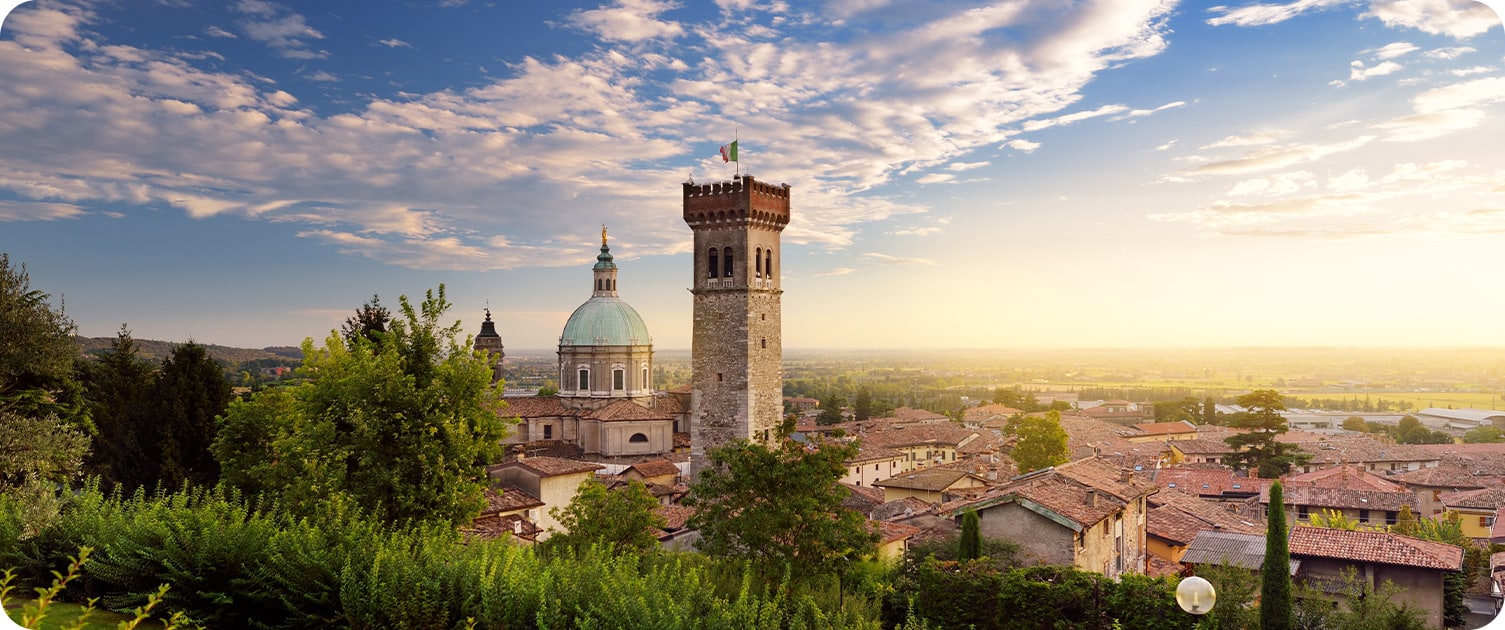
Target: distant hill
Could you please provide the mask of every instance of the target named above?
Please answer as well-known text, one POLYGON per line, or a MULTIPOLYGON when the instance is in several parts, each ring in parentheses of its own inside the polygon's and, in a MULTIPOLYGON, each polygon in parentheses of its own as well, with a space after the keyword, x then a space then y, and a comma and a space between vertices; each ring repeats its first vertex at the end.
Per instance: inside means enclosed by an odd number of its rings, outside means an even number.
MULTIPOLYGON (((260 360, 274 360, 280 363, 295 365, 301 362, 302 356, 301 351, 298 347, 279 346, 256 349, 239 348, 209 344, 205 344, 211 358, 233 367, 249 361, 260 360)), ((183 343, 141 339, 134 339, 141 356, 154 362, 159 362, 170 354, 174 348, 183 343)), ((89 356, 96 356, 110 349, 116 337, 75 337, 82 353, 89 356)))

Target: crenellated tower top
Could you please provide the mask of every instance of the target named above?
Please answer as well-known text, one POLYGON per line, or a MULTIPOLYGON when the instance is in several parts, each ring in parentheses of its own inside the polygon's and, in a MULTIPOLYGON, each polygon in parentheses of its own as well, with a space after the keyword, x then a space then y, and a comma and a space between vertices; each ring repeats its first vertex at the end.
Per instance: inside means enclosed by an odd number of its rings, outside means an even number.
POLYGON ((790 213, 790 188, 788 184, 773 185, 757 181, 749 174, 729 181, 706 184, 683 183, 683 219, 693 230, 712 229, 730 229, 748 227, 780 231, 788 224, 790 213))

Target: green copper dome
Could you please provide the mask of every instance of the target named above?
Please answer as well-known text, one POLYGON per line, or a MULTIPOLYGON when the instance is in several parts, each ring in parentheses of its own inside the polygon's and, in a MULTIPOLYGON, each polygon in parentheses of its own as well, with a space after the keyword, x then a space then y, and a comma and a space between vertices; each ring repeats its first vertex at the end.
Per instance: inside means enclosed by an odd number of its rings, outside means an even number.
POLYGON ((618 346, 647 345, 651 343, 647 328, 641 316, 629 305, 618 297, 599 295, 591 298, 575 310, 566 323, 559 342, 559 346, 618 346))

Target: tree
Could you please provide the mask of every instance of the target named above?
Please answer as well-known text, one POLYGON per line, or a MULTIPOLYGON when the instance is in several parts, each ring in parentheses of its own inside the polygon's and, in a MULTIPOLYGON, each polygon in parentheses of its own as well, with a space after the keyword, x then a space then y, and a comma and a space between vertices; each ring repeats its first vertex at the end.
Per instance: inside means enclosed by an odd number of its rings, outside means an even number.
POLYGON ((979 518, 975 510, 967 510, 962 516, 958 553, 958 559, 964 561, 978 559, 981 555, 981 539, 979 518))
POLYGON ((817 424, 822 425, 829 425, 841 423, 844 419, 842 413, 842 409, 845 404, 844 398, 834 393, 826 397, 820 404, 821 410, 817 420, 817 424))
POLYGON ((1016 463, 1020 474, 1060 464, 1069 461, 1068 436, 1066 432, 1061 426, 1059 412, 1054 410, 1043 416, 1031 416, 1020 418, 1016 431, 1019 438, 1011 455, 1016 463))
POLYGON ((146 454, 143 431, 151 420, 148 399, 154 376, 154 366, 141 356, 129 329, 123 324, 110 348, 94 359, 79 362, 79 372, 97 431, 91 456, 86 463, 86 470, 101 477, 109 484, 121 485, 127 492, 155 480, 158 464, 146 454))
POLYGON ((1290 555, 1286 521, 1284 513, 1283 485, 1277 480, 1271 484, 1265 554, 1261 570, 1261 580, 1260 627, 1264 630, 1289 630, 1292 626, 1292 601, 1289 568, 1290 555))
POLYGON ((663 516, 655 511, 659 503, 641 482, 633 480, 626 487, 609 491, 602 482, 591 477, 581 484, 570 504, 562 508, 551 508, 551 514, 564 526, 564 532, 552 535, 545 544, 552 549, 567 549, 578 552, 593 546, 610 546, 618 553, 645 553, 658 547, 658 540, 652 531, 665 527, 666 522, 663 516))
POLYGON ((1354 531, 1359 530, 1376 529, 1356 520, 1350 519, 1339 510, 1324 509, 1309 515, 1309 521, 1311 526, 1333 529, 1338 529, 1354 531))
POLYGON ((341 331, 347 345, 354 344, 357 338, 363 338, 373 343, 379 343, 380 335, 385 334, 392 320, 390 312, 380 304, 379 296, 374 293, 372 299, 357 310, 355 315, 346 319, 341 331))
POLYGON ((148 420, 138 433, 145 441, 147 456, 157 463, 157 481, 171 488, 187 482, 197 485, 211 485, 219 479, 219 466, 210 450, 217 430, 216 417, 225 411, 234 395, 222 369, 209 355, 205 346, 190 341, 177 347, 164 359, 147 396, 147 403, 151 410, 148 420))
POLYGON ((1463 440, 1466 443, 1494 443, 1505 442, 1505 436, 1498 427, 1485 425, 1472 429, 1465 433, 1463 440))
POLYGON ((30 287, 28 273, 24 265, 13 267, 6 253, 0 253, 0 411, 10 411, 22 417, 40 418, 52 415, 88 433, 93 431, 82 389, 74 378, 74 363, 79 350, 74 340, 76 326, 60 306, 55 311, 48 302, 50 295, 30 287))
POLYGON ((774 448, 742 440, 708 452, 709 464, 691 486, 685 504, 697 509, 688 526, 701 532, 697 547, 709 555, 748 559, 773 576, 786 569, 798 579, 842 569, 842 559, 853 560, 873 554, 879 538, 864 516, 840 505, 849 493, 838 483, 846 470, 845 462, 856 454, 856 446, 819 440, 810 447, 786 439, 774 448))
POLYGON ((1279 413, 1287 408, 1277 390, 1257 390, 1239 397, 1236 402, 1248 410, 1245 415, 1234 420, 1232 426, 1250 429, 1250 432, 1233 435, 1223 440, 1236 451, 1224 462, 1236 468, 1257 469, 1259 477, 1276 478, 1288 473, 1292 465, 1310 458, 1295 445, 1278 442, 1276 437, 1288 431, 1287 420, 1279 413))
POLYGON ((1217 425, 1218 416, 1215 399, 1211 396, 1207 396, 1203 401, 1202 410, 1202 417, 1201 424, 1210 425, 1217 425))
POLYGON ((1349 431, 1358 432, 1365 432, 1368 427, 1367 421, 1358 416, 1350 416, 1343 421, 1342 428, 1349 431))
POLYGON ((501 385, 493 386, 488 358, 457 340, 461 322, 442 328, 438 322, 449 307, 442 284, 415 309, 404 295, 400 300, 402 316, 377 343, 362 337, 353 345, 333 330, 322 348, 305 339, 302 373, 312 379, 295 386, 268 389, 230 405, 213 448, 226 482, 245 491, 269 494, 297 513, 309 513, 331 498, 344 498, 382 521, 432 520, 459 523, 472 519, 482 505, 485 482, 482 467, 500 458, 499 440, 506 434, 499 415, 501 385))
POLYGON ((854 409, 854 419, 858 421, 866 420, 872 417, 872 398, 870 392, 866 386, 860 388, 855 396, 854 409))

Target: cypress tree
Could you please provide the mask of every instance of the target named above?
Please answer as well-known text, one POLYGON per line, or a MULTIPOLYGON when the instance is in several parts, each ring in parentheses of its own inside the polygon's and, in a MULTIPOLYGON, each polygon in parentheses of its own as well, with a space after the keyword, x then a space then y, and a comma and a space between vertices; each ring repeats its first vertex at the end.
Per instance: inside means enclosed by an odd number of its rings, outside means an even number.
POLYGON ((1289 570, 1289 545, 1283 501, 1283 486, 1277 481, 1271 485, 1265 556, 1261 570, 1262 578, 1262 587, 1260 607, 1260 627, 1264 630, 1288 630, 1293 627, 1291 585, 1289 570))
POLYGON ((979 518, 975 510, 969 510, 963 513, 961 525, 960 541, 958 553, 958 559, 962 561, 978 559, 981 555, 981 539, 979 525, 979 518))

